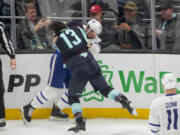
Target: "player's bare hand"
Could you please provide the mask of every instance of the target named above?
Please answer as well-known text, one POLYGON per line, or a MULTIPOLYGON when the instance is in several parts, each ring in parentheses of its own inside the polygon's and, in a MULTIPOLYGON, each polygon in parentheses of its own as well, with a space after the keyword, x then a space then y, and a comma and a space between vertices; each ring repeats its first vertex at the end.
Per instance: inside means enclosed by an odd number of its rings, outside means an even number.
POLYGON ((10 66, 12 70, 15 70, 16 68, 16 59, 11 59, 10 62, 10 66))
POLYGON ((87 47, 90 48, 91 46, 90 42, 89 44, 88 42, 87 47))

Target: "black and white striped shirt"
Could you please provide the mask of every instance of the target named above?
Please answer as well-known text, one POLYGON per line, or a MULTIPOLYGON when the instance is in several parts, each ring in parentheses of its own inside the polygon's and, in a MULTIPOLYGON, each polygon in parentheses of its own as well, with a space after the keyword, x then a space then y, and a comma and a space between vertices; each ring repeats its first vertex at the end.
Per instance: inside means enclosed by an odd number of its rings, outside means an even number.
POLYGON ((6 51, 11 59, 14 58, 15 58, 15 53, 14 49, 12 45, 12 42, 9 36, 5 30, 5 27, 3 23, 1 21, 0 24, 0 45, 1 43, 3 47, 6 51))

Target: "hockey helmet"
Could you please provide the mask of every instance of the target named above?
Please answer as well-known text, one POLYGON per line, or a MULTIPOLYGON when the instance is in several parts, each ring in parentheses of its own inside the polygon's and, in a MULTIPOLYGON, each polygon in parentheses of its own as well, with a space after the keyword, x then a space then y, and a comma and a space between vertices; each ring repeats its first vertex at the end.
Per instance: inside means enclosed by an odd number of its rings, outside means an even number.
POLYGON ((102 12, 102 10, 101 6, 97 5, 92 5, 90 8, 90 13, 95 13, 102 12))
POLYGON ((171 73, 168 73, 164 74, 161 80, 161 81, 163 85, 165 90, 172 89, 176 88, 176 77, 171 73))
POLYGON ((102 31, 102 26, 100 22, 95 19, 92 19, 88 22, 87 27, 89 26, 90 30, 93 30, 97 35, 101 33, 102 31))

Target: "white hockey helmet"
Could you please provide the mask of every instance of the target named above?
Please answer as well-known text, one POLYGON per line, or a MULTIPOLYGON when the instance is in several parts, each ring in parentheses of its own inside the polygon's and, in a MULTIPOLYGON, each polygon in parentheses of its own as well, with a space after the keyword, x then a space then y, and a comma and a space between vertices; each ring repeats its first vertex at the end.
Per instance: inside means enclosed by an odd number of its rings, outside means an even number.
POLYGON ((87 26, 89 26, 90 30, 93 30, 98 36, 102 31, 102 26, 100 22, 95 19, 91 19, 88 23, 87 26))
POLYGON ((165 90, 172 89, 176 88, 176 83, 177 83, 176 81, 176 77, 171 73, 166 73, 166 75, 165 73, 161 79, 161 81, 163 85, 165 90))

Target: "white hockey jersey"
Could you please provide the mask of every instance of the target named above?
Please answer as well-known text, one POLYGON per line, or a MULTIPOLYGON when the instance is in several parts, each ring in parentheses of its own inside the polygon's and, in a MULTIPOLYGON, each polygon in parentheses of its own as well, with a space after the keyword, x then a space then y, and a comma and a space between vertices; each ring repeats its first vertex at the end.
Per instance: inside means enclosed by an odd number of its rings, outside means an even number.
POLYGON ((91 48, 90 46, 89 50, 93 55, 95 55, 100 53, 101 46, 100 45, 101 39, 97 36, 93 39, 88 39, 88 43, 92 44, 91 45, 91 48))
MULTIPOLYGON (((101 46, 100 45, 101 39, 97 36, 93 39, 88 39, 88 43, 92 44, 91 45, 91 48, 90 46, 89 50, 95 57, 98 57, 96 55, 100 53, 101 46)), ((85 25, 83 25, 83 27, 85 30, 87 26, 85 25)))
POLYGON ((150 109, 149 122, 151 132, 155 135, 180 135, 180 95, 172 94, 170 94, 163 97, 160 97, 154 100, 151 105, 150 109))

